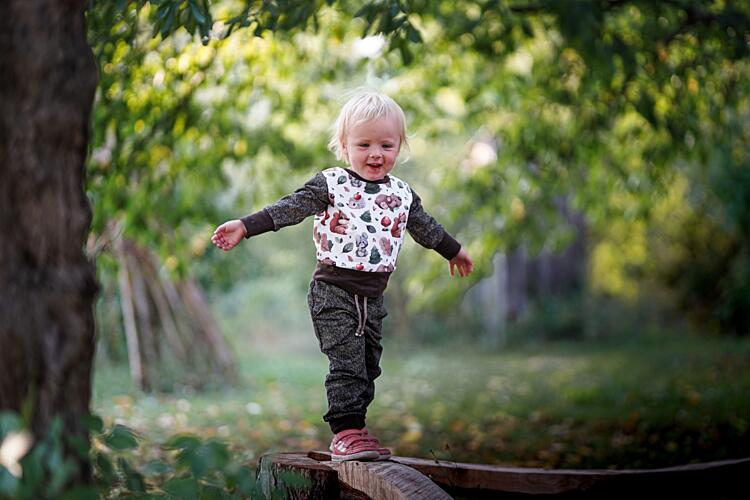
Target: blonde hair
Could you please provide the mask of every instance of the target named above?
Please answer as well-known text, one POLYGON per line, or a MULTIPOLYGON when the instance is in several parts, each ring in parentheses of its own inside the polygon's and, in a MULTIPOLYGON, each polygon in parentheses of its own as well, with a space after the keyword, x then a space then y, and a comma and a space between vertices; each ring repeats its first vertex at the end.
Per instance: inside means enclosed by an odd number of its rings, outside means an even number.
POLYGON ((361 123, 386 117, 395 119, 399 129, 400 147, 409 148, 406 133, 406 120, 402 108, 391 98, 374 90, 361 88, 354 91, 351 96, 343 106, 332 128, 332 132, 327 148, 332 151, 338 160, 349 162, 343 146, 350 129, 361 123))

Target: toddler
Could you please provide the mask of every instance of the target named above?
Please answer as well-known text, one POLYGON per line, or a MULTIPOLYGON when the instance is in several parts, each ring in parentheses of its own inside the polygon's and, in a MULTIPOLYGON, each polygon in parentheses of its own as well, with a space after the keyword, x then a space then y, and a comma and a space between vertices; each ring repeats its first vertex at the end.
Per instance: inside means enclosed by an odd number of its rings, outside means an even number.
POLYGON ((333 460, 387 460, 392 455, 365 426, 366 411, 375 394, 374 380, 380 375, 381 333, 382 322, 387 313, 383 301, 383 294, 407 230, 417 243, 438 253, 448 260, 450 275, 466 276, 472 272, 473 264, 465 250, 423 208, 419 197, 406 182, 390 174, 402 147, 406 145, 405 117, 401 108, 390 98, 374 91, 360 90, 347 101, 336 120, 329 146, 338 159, 348 163, 348 168, 332 167, 318 173, 301 188, 251 215, 223 223, 213 233, 212 242, 224 251, 232 249, 243 239, 299 223, 314 214, 313 237, 316 248, 317 264, 309 287, 308 304, 320 350, 329 358, 329 372, 324 380, 329 408, 323 418, 329 425, 334 435, 330 447, 333 460))

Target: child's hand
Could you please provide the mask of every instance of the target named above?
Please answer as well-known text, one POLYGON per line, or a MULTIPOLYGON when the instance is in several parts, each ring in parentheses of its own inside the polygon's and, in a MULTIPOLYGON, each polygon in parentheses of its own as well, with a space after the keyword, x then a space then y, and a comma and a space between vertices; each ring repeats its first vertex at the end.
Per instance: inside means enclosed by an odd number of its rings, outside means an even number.
POLYGON ((456 267, 458 272, 459 276, 464 277, 469 275, 473 270, 473 263, 471 259, 463 248, 461 248, 458 254, 449 261, 450 273, 451 276, 454 276, 454 266, 456 267))
POLYGON ((215 230, 211 239, 212 243, 219 248, 225 251, 228 251, 235 247, 246 235, 246 230, 242 220, 231 220, 221 225, 215 230))

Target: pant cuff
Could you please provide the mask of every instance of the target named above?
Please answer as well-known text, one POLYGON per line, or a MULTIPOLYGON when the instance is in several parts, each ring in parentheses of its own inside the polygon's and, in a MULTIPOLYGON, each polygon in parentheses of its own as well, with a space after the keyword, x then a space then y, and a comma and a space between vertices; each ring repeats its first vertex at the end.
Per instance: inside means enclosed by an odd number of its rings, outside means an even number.
POLYGON ((328 422, 332 432, 335 434, 346 429, 361 429, 365 427, 365 415, 352 414, 332 419, 328 422))

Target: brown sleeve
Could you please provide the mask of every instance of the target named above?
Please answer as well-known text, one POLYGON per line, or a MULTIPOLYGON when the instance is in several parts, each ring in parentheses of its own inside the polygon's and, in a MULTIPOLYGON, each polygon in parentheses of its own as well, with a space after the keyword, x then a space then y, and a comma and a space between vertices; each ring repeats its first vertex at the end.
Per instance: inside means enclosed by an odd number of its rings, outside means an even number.
POLYGON ((298 224, 311 215, 326 210, 329 203, 327 183, 323 174, 319 172, 303 186, 292 193, 265 207, 260 211, 242 218, 244 224, 247 231, 247 238, 272 230, 277 231, 283 227, 298 224))
POLYGON ((409 215, 407 222, 407 230, 414 240, 423 247, 436 250, 441 255, 448 260, 454 257, 459 251, 461 246, 430 214, 426 212, 422 206, 420 197, 412 189, 412 202, 410 206, 409 215))

